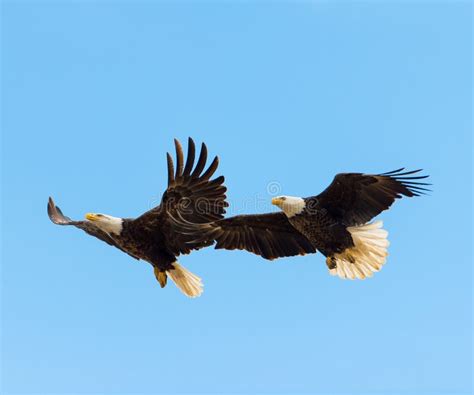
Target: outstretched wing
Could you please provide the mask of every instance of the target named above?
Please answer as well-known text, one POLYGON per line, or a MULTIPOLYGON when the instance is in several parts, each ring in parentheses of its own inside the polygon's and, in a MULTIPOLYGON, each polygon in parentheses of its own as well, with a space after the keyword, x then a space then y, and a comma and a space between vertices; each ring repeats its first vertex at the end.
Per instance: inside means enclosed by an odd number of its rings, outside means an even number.
MULTIPOLYGON (((196 165, 195 163, 196 149, 193 139, 189 138, 188 143, 188 152, 185 164, 183 150, 179 141, 175 139, 176 159, 176 168, 170 153, 167 154, 168 176, 168 186, 162 197, 161 205, 145 213, 134 221, 134 225, 141 226, 153 231, 163 232, 168 241, 168 245, 174 253, 189 253, 192 249, 187 243, 191 239, 178 231, 169 216, 180 217, 193 223, 206 223, 223 218, 227 206, 226 197, 226 189, 223 175, 211 180, 211 178, 217 169, 219 162, 217 155, 205 171, 207 159, 207 147, 203 142, 196 165)), ((195 244, 193 248, 199 248, 209 245, 209 243, 195 244)))
POLYGON ((203 223, 222 218, 225 213, 225 208, 229 205, 226 201, 226 187, 223 185, 224 181, 224 177, 220 176, 212 180, 211 178, 217 169, 219 162, 217 155, 213 160, 207 169, 204 171, 207 159, 207 149, 206 144, 202 143, 200 154, 196 165, 193 170, 195 156, 195 145, 193 140, 189 137, 188 144, 188 153, 185 166, 182 145, 175 138, 176 158, 176 170, 171 155, 167 153, 168 175, 168 188, 163 194, 161 206, 168 213, 172 215, 178 214, 187 220, 197 223, 203 223))
POLYGON ((63 214, 60 208, 56 206, 51 196, 48 201, 47 211, 50 219, 54 224, 61 225, 71 225, 83 230, 90 235, 96 237, 110 245, 116 247, 125 252, 134 258, 139 260, 139 258, 129 253, 116 244, 116 242, 105 232, 96 227, 95 225, 88 221, 75 221, 68 217, 63 214))
POLYGON ((428 184, 417 180, 428 178, 427 174, 412 176, 422 170, 404 171, 404 167, 390 172, 374 175, 358 173, 343 173, 337 175, 327 189, 317 196, 309 199, 309 209, 313 204, 316 209, 326 209, 332 216, 350 226, 363 224, 391 206, 395 199, 405 196, 409 197, 418 196, 429 190, 424 187, 428 184))
POLYGON ((242 215, 204 224, 191 223, 180 218, 173 218, 177 227, 185 234, 194 238, 189 244, 216 241, 216 249, 245 250, 261 256, 266 259, 272 260, 276 258, 299 255, 316 252, 315 248, 308 239, 296 230, 289 222, 285 214, 281 212, 256 215, 242 215))

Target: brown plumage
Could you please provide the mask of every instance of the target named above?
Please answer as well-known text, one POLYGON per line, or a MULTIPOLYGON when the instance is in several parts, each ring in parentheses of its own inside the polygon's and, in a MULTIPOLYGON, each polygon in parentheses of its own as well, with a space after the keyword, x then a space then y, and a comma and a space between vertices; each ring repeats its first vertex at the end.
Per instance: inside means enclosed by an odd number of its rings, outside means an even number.
POLYGON ((162 197, 161 204, 135 219, 114 218, 103 214, 87 214, 87 221, 74 221, 63 215, 50 197, 48 204, 48 214, 52 222, 59 225, 73 225, 138 259, 145 260, 153 265, 156 278, 162 287, 166 285, 168 274, 182 291, 189 296, 197 296, 202 292, 200 279, 185 269, 176 262, 176 257, 181 254, 187 254, 194 250, 213 244, 209 241, 204 241, 190 245, 191 237, 179 232, 169 215, 178 216, 194 223, 206 223, 223 218, 227 205, 223 175, 211 180, 218 166, 218 157, 216 157, 205 171, 207 156, 207 146, 203 144, 195 167, 195 144, 190 137, 188 144, 188 153, 185 165, 182 145, 175 139, 176 157, 176 170, 171 156, 167 153, 168 177, 168 187, 162 197))
POLYGON ((414 175, 421 170, 404 172, 400 169, 391 172, 373 175, 358 173, 350 173, 338 174, 330 185, 319 195, 306 198, 287 197, 283 196, 273 199, 273 203, 282 208, 283 212, 259 215, 246 215, 217 220, 204 224, 197 224, 179 216, 173 218, 182 232, 195 238, 188 244, 192 245, 212 241, 216 243, 215 248, 246 250, 270 260, 275 258, 313 253, 319 250, 328 258, 327 263, 332 273, 344 278, 365 278, 381 268, 385 260, 388 243, 386 239, 387 232, 381 229, 382 223, 366 224, 373 218, 390 207, 396 198, 418 196, 428 190, 424 186, 429 184, 418 181, 429 176, 414 175), (347 266, 347 272, 341 272, 341 266, 347 266), (345 262, 337 268, 337 260, 345 262), (366 262, 368 268, 364 273, 366 262))
POLYGON ((344 173, 336 175, 332 183, 318 196, 308 199, 316 209, 325 209, 334 218, 346 225, 359 225, 365 223, 390 207, 397 198, 418 196, 429 190, 423 187, 428 184, 417 181, 429 177, 424 175, 412 176, 422 170, 404 172, 402 168, 390 172, 374 175, 370 175, 359 173, 344 173))
POLYGON ((241 215, 205 224, 194 224, 181 218, 178 222, 184 234, 194 235, 195 239, 190 244, 206 242, 216 240, 215 249, 246 250, 270 260, 281 257, 285 257, 317 252, 315 248, 308 239, 294 229, 283 212, 254 215, 241 215))

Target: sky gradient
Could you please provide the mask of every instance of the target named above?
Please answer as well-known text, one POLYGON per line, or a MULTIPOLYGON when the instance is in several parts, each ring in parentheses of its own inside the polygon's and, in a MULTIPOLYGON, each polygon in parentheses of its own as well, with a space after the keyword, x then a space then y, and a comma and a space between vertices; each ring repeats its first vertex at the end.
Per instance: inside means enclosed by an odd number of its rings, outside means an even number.
POLYGON ((12 393, 417 393, 470 393, 472 368, 472 9, 469 2, 374 3, 340 2, 48 2, 2 2, 2 393, 12 393), (51 195, 66 214, 76 219, 91 211, 126 217, 136 216, 158 203, 166 185, 166 151, 173 151, 173 137, 185 143, 188 136, 207 143, 210 153, 219 155, 222 162, 217 173, 225 175, 231 214, 273 211, 270 200, 276 194, 311 196, 324 189, 338 171, 385 172, 401 167, 424 168, 434 185, 430 195, 399 201, 382 216, 391 242, 389 259, 383 270, 367 281, 345 281, 329 276, 321 254, 269 262, 249 253, 204 249, 178 260, 203 278, 206 292, 198 300, 187 299, 172 285, 160 290, 150 267, 75 229, 55 227, 46 216, 47 197, 51 195))

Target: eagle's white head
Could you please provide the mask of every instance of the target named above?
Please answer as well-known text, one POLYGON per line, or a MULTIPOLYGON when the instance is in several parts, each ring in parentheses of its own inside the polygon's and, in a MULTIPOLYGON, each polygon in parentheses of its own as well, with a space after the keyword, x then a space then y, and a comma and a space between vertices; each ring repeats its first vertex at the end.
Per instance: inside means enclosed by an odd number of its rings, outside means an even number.
POLYGON ((280 196, 272 199, 272 204, 277 206, 282 209, 282 210, 289 218, 301 213, 304 209, 306 205, 304 199, 300 197, 286 196, 280 196))
POLYGON ((123 219, 104 214, 96 213, 87 213, 85 216, 86 219, 91 222, 100 229, 104 231, 109 234, 113 234, 120 235, 123 227, 123 219))

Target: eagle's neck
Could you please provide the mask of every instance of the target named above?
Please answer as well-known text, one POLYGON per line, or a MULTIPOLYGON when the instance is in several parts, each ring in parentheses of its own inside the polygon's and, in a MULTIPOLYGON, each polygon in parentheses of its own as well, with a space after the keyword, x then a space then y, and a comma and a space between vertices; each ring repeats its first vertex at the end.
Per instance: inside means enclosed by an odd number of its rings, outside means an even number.
POLYGON ((122 218, 113 217, 108 215, 103 215, 103 218, 97 221, 94 221, 94 224, 100 229, 112 236, 118 236, 122 233, 124 219, 122 218))
POLYGON ((290 218, 302 213, 306 206, 305 200, 304 199, 300 197, 296 197, 286 196, 281 207, 281 208, 288 218, 290 218))

